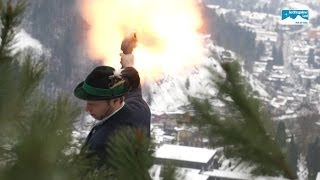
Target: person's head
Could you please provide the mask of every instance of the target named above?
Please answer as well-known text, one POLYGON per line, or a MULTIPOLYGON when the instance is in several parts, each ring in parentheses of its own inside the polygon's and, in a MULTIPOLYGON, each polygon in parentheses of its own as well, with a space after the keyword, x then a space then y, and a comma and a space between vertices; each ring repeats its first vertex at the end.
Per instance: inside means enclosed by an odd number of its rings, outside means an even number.
POLYGON ((108 100, 93 100, 95 101, 87 100, 86 103, 86 112, 90 113, 91 116, 98 120, 101 120, 111 114, 121 106, 124 100, 123 96, 118 98, 116 98, 108 100))
POLYGON ((74 91, 74 95, 78 98, 86 101, 86 111, 90 113, 95 119, 100 120, 107 116, 111 114, 116 110, 121 107, 124 100, 124 96, 128 90, 124 83, 125 81, 118 77, 114 76, 114 68, 107 66, 99 66, 92 71, 87 77, 84 81, 78 84, 74 91))

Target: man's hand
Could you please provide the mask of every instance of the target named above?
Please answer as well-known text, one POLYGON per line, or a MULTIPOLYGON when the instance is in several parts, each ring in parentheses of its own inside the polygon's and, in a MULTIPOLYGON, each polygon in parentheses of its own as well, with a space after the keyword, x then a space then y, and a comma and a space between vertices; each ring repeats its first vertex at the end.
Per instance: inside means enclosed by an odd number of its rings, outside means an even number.
POLYGON ((132 54, 132 53, 134 49, 137 45, 138 40, 137 37, 136 33, 134 32, 130 33, 123 39, 123 40, 121 44, 121 49, 124 54, 132 54))
POLYGON ((120 53, 121 59, 120 64, 121 62, 122 68, 130 67, 133 67, 134 65, 134 55, 132 54, 128 54, 120 53))

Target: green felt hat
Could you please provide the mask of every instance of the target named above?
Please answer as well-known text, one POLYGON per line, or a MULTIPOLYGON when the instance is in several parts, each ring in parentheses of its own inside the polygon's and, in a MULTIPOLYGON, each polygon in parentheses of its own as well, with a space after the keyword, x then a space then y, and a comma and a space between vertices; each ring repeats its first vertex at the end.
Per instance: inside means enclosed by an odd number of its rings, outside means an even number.
POLYGON ((77 85, 74 91, 74 95, 78 98, 84 100, 106 100, 124 96, 128 90, 128 89, 125 85, 124 80, 114 76, 114 73, 115 69, 111 67, 107 66, 101 66, 97 67, 89 74, 85 80, 77 85))

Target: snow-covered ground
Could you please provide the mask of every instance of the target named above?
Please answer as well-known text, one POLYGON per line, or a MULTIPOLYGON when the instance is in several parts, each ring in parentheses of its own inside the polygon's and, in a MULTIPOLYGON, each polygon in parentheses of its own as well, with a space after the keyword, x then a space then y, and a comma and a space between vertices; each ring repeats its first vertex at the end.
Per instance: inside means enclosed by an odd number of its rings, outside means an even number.
MULTIPOLYGON (((210 67, 217 72, 217 75, 224 76, 224 72, 220 65, 219 61, 211 57, 205 60, 203 64, 194 67, 189 71, 184 74, 170 75, 166 75, 162 80, 155 82, 149 83, 149 88, 151 92, 152 99, 151 104, 151 110, 153 114, 174 113, 181 113, 185 112, 184 107, 189 104, 187 97, 189 96, 193 96, 201 98, 208 98, 216 96, 217 90, 212 81, 212 76, 208 71, 206 67, 210 67), (190 85, 186 85, 188 80, 190 85)), ((247 72, 243 75, 246 75, 248 79, 248 83, 250 83, 254 90, 258 91, 261 96, 265 97, 269 97, 269 94, 265 90, 264 85, 258 80, 251 75, 250 76, 247 72)), ((226 50, 221 47, 217 46, 212 46, 218 54, 226 50)), ((220 102, 214 102, 215 106, 223 106, 220 102)), ((233 57, 235 54, 230 51, 233 57)))
POLYGON ((299 180, 307 180, 308 178, 308 172, 306 158, 303 156, 301 154, 298 160, 298 171, 297 173, 299 180))
POLYGON ((204 64, 195 67, 189 71, 184 74, 166 75, 162 80, 148 84, 152 95, 151 110, 154 114, 171 113, 180 113, 184 112, 183 106, 188 105, 188 101, 187 97, 189 96, 203 97, 203 99, 207 95, 211 96, 215 96, 217 92, 212 83, 210 79, 210 74, 205 66, 214 68, 218 72, 223 72, 217 60, 212 58, 208 58, 204 64), (189 81, 189 83, 186 82, 189 81))
POLYGON ((22 29, 16 34, 15 38, 15 42, 13 46, 15 52, 24 50, 30 48, 34 50, 38 54, 42 54, 44 53, 44 49, 42 44, 36 39, 34 38, 23 29, 22 29))

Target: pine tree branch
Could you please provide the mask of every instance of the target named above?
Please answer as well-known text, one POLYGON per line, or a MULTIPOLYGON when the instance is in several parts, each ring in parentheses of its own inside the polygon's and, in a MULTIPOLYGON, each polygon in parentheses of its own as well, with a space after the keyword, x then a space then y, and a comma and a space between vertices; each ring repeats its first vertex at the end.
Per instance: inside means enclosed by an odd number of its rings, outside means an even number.
POLYGON ((146 137, 144 131, 139 129, 123 128, 125 129, 120 129, 111 141, 108 147, 107 151, 111 169, 117 179, 121 180, 125 180, 129 177, 133 180, 150 180, 151 178, 148 172, 153 163, 153 159, 152 155, 154 151, 153 145, 148 137, 146 137))
POLYGON ((14 38, 16 34, 15 28, 17 28, 20 24, 22 20, 22 16, 27 4, 25 0, 19 0, 13 7, 12 0, 8 0, 5 7, 4 4, 1 0, 0 22, 2 25, 0 31, 1 35, 0 52, 0 63, 5 63, 11 60, 9 58, 14 56, 12 46, 14 43, 14 38))
MULTIPOLYGON (((199 101, 190 101, 195 113, 195 119, 202 119, 210 128, 209 135, 219 138, 221 144, 229 150, 230 154, 236 157, 239 157, 245 161, 251 162, 257 165, 253 172, 259 173, 265 175, 277 175, 281 174, 289 178, 293 178, 295 177, 289 168, 284 155, 279 146, 274 142, 273 133, 273 129, 269 129, 272 125, 272 121, 266 116, 261 103, 257 99, 253 98, 252 88, 248 85, 240 73, 240 66, 237 62, 221 64, 226 74, 225 81, 216 80, 220 78, 211 78, 217 86, 219 90, 217 98, 226 105, 224 109, 226 114, 222 114, 215 110, 207 100, 199 101)), ((217 74, 213 70, 209 69, 213 77, 217 74)))

